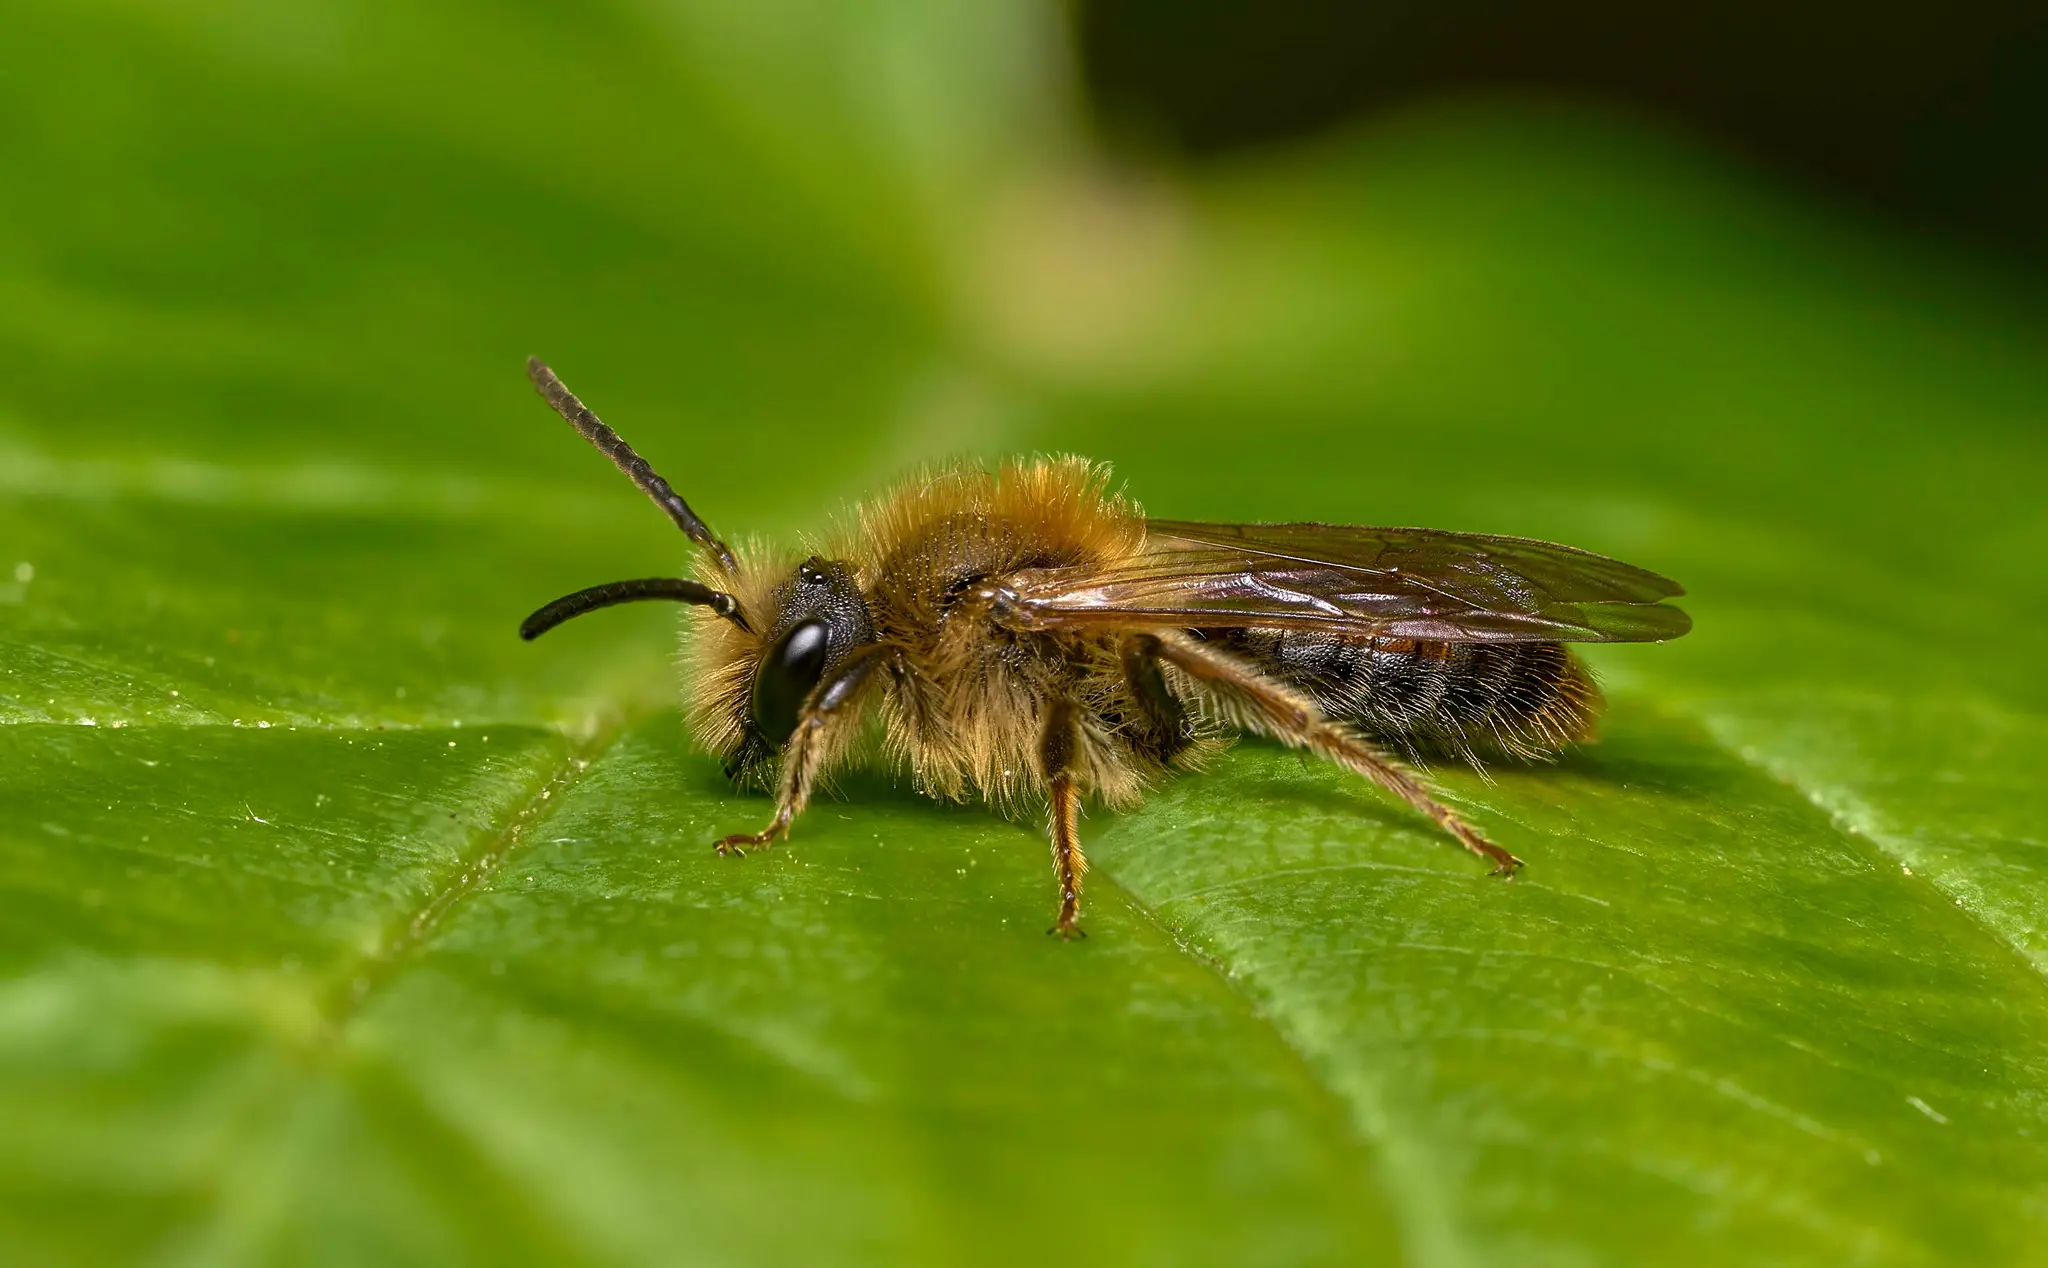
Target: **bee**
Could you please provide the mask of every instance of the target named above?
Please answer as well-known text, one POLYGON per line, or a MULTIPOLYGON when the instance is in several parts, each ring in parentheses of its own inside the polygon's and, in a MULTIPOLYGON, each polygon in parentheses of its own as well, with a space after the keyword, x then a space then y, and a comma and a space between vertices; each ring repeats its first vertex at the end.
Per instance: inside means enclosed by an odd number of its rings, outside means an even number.
POLYGON ((1007 462, 994 471, 945 469, 912 479, 859 509, 810 554, 729 548, 658 473, 536 359, 527 370, 542 398, 653 500, 698 548, 693 577, 618 581, 569 594, 535 611, 520 628, 529 641, 574 616, 629 601, 675 600, 699 610, 687 649, 691 729, 737 783, 773 789, 776 809, 763 829, 717 840, 719 854, 741 854, 784 838, 826 775, 870 742, 929 795, 1046 815, 1059 902, 1051 934, 1077 938, 1085 856, 1077 826, 1084 797, 1124 810, 1173 769, 1201 766, 1236 731, 1252 731, 1327 759, 1389 791, 1505 876, 1522 863, 1435 798, 1415 771, 1427 760, 1541 760, 1593 735, 1602 695, 1568 642, 1663 641, 1687 632, 1688 615, 1663 601, 1684 591, 1654 573, 1570 547, 1515 537, 1309 523, 1215 524, 1150 518, 1111 485, 1105 467, 1072 457, 1007 462))

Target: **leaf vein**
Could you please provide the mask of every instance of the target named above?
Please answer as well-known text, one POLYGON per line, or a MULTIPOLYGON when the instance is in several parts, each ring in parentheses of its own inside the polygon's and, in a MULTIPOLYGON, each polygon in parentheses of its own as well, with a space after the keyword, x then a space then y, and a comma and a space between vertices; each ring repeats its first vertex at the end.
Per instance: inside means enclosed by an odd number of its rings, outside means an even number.
POLYGON ((1434 1265, 1463 1265, 1477 1258, 1454 1226, 1437 1190, 1437 1171, 1427 1163, 1427 1145, 1419 1140, 1404 1140, 1391 1130, 1383 1089, 1376 1080, 1355 1077, 1339 1088, 1313 1057, 1224 963, 1199 947, 1166 922, 1128 886, 1098 866, 1093 875, 1117 887, 1132 910, 1180 951, 1210 971, 1250 1018, 1268 1030, 1311 1087, 1329 1099, 1351 1142, 1380 1160, 1380 1181, 1388 1192, 1407 1245, 1406 1262, 1434 1265))
POLYGON ((452 909, 488 884, 509 856, 545 818, 559 796, 583 776, 616 741, 624 729, 625 719, 616 715, 570 746, 562 761, 539 786, 513 808, 473 857, 466 858, 432 885, 425 900, 381 939, 375 949, 346 966, 331 983, 322 1012, 327 1019, 330 1042, 338 1039, 378 989, 417 955, 452 909))

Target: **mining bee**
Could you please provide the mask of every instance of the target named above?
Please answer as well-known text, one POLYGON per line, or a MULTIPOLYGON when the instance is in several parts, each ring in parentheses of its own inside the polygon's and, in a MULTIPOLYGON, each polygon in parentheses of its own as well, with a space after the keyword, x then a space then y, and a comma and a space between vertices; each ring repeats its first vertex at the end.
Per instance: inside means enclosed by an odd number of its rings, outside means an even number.
POLYGON ((1006 813, 1045 809, 1059 896, 1054 934, 1076 937, 1085 860, 1077 828, 1082 798, 1125 809, 1171 769, 1201 765, 1233 730, 1251 730, 1333 761, 1398 796, 1503 875, 1522 864, 1433 797, 1411 768, 1432 756, 1472 762, 1542 759, 1592 735, 1602 696, 1567 642, 1665 641, 1689 630, 1687 614, 1660 601, 1683 592, 1666 578, 1577 548, 1506 536, 1303 523, 1222 524, 1153 519, 1109 485, 1106 468, 1072 456, 1008 462, 993 471, 949 469, 922 474, 858 509, 834 536, 803 558, 729 548, 630 446, 580 402, 542 362, 529 361, 529 377, 550 405, 660 506, 699 549, 693 577, 618 581, 570 594, 539 609, 520 628, 527 640, 585 612, 633 600, 668 599, 701 608, 688 649, 691 727, 736 782, 773 788, 777 807, 764 829, 717 840, 718 852, 740 854, 784 837, 826 772, 851 756, 864 732, 930 796, 984 799, 1006 813))

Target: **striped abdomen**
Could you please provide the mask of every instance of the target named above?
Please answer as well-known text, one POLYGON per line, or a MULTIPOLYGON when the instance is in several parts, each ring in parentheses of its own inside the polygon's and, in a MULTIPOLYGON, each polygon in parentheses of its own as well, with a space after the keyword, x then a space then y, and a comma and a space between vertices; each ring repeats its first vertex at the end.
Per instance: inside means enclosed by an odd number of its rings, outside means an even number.
POLYGON ((1349 723, 1365 735, 1417 755, 1441 755, 1474 762, 1489 758, 1541 759, 1592 735, 1602 697, 1587 671, 1562 643, 1450 643, 1395 639, 1363 640, 1298 632, 1233 630, 1207 632, 1208 639, 1259 664, 1265 671, 1311 696, 1329 716, 1349 723))

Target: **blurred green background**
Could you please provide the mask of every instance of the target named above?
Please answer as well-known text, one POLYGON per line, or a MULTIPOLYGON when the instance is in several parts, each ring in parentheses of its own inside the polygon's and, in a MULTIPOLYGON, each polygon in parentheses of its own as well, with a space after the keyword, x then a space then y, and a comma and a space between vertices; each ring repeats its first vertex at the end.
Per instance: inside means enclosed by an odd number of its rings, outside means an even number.
MULTIPOLYGON (((1707 102, 1682 110, 1627 81, 1443 70, 1405 95, 1343 89, 1395 42, 1332 29, 1250 79, 1235 130, 1173 92, 1269 54, 1277 37, 1224 22, 1202 39, 1142 4, 546 4, 9 0, 0 62, 0 1261, 12 1264, 534 1263, 2022 1264, 2048 1246, 2048 676, 2041 670, 2048 605, 2048 332, 2030 235, 1852 180, 1707 102), (720 861, 707 843, 762 816, 686 740, 675 708, 673 612, 624 609, 523 646, 513 630, 537 602, 596 580, 673 571, 686 553, 670 526, 533 398, 519 367, 541 353, 724 533, 790 539, 920 461, 1068 449, 1109 460, 1148 509, 1178 517, 1413 523, 1544 536, 1615 554, 1684 580, 1697 632, 1668 646, 1593 649, 1613 702, 1605 741, 1546 770, 1438 774, 1444 793, 1531 866, 1502 885, 1371 791, 1257 743, 1125 816, 1092 815, 1087 943, 1043 938, 1053 891, 1037 830, 856 775, 774 852, 720 861)), ((1961 167, 1990 191, 2036 187, 1990 163, 1961 167)))

